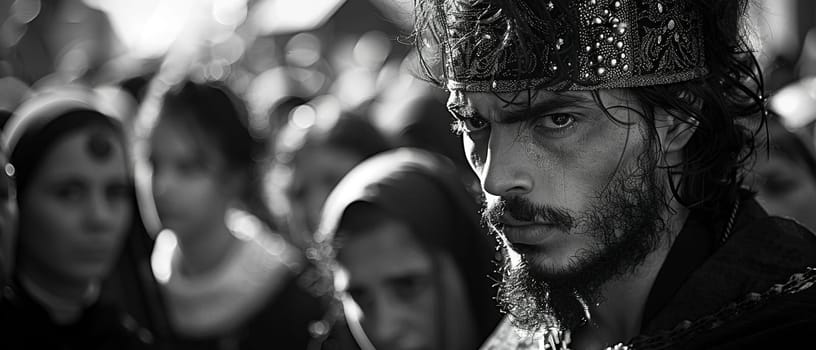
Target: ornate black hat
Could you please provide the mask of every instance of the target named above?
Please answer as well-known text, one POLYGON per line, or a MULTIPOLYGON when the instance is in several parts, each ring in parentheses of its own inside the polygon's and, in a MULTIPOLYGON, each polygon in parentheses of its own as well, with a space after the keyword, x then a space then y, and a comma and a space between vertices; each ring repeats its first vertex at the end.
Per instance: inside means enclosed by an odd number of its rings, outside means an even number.
POLYGON ((588 90, 644 86, 679 82, 700 78, 708 73, 705 65, 702 20, 699 10, 684 0, 430 0, 417 8, 420 51, 436 50, 443 63, 444 83, 449 90, 509 92, 530 89, 563 90, 588 90))

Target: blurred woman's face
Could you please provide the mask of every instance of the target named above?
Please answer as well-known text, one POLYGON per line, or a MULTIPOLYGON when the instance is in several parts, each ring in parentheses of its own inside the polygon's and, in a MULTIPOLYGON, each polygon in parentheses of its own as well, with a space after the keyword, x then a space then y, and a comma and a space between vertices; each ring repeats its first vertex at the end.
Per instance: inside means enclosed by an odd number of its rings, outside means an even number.
MULTIPOLYGON (((424 350, 441 349, 458 350, 475 348, 472 315, 469 311, 467 297, 462 277, 447 254, 438 254, 436 259, 416 241, 408 226, 398 221, 391 220, 384 224, 373 227, 366 231, 340 235, 347 238, 343 240, 337 258, 341 268, 340 275, 347 279, 346 291, 360 311, 360 324, 376 349, 404 350, 424 350)), ((355 311, 346 311, 353 315, 355 311)))
POLYGON ((3 276, 10 276, 12 266, 14 259, 14 251, 15 239, 17 232, 17 218, 18 212, 15 185, 13 179, 13 168, 9 166, 7 158, 4 152, 0 152, 0 282, 3 282, 3 276))
POLYGON ((34 172, 28 186, 20 195, 20 268, 61 280, 90 281, 101 279, 110 271, 120 250, 121 244, 132 223, 134 212, 130 179, 125 152, 122 145, 113 132, 103 127, 90 127, 67 134, 53 145, 34 172))
POLYGON ((359 158, 341 150, 333 149, 329 147, 311 147, 299 151, 293 163, 293 173, 286 192, 292 203, 295 220, 302 221, 309 232, 314 232, 318 225, 323 205, 332 190, 351 169, 360 162, 359 158))
POLYGON ((774 150, 767 159, 763 154, 754 167, 754 182, 753 189, 757 190, 757 199, 770 214, 780 216, 793 218, 816 233, 816 215, 813 215, 813 211, 816 206, 816 180, 803 164, 796 162, 774 150))
POLYGON ((223 225, 224 216, 231 197, 223 179, 226 171, 223 158, 215 149, 202 142, 197 142, 194 135, 189 128, 183 128, 177 123, 162 119, 156 126, 150 139, 149 159, 153 170, 152 191, 158 215, 163 227, 173 230, 180 238, 189 237, 203 230, 210 230, 215 225, 223 225))

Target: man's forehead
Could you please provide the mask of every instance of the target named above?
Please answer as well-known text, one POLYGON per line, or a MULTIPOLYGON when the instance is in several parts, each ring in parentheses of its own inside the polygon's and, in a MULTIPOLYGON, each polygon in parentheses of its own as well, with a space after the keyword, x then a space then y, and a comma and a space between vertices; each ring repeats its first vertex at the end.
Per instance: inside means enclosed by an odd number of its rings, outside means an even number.
POLYGON ((530 106, 544 105, 546 104, 561 105, 594 103, 594 99, 592 93, 588 91, 572 91, 558 92, 542 91, 527 92, 527 91, 508 93, 470 92, 458 90, 452 90, 449 94, 447 105, 449 110, 463 116, 470 116, 479 111, 498 110, 504 110, 509 111, 526 109, 530 106))

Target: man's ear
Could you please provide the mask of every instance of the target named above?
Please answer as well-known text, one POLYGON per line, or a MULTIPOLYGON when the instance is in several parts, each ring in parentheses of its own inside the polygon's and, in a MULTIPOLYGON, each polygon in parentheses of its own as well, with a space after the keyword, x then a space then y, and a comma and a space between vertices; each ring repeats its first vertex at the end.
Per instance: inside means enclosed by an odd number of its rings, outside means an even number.
POLYGON ((682 150, 686 145, 693 135, 699 123, 695 118, 676 112, 672 113, 662 109, 657 109, 655 116, 655 125, 659 135, 662 149, 667 158, 671 155, 682 150))

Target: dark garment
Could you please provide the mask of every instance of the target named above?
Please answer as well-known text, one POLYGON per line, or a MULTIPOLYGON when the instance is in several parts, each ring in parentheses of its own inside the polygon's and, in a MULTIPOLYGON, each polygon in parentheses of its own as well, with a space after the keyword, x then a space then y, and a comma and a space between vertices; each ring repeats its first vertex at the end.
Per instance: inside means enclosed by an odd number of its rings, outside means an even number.
POLYGON ((154 241, 147 233, 142 224, 138 222, 125 240, 123 249, 114 270, 103 282, 100 298, 107 304, 115 305, 130 315, 144 328, 150 331, 154 336, 156 349, 172 349, 162 341, 169 339, 169 322, 160 293, 158 283, 154 278, 150 262, 154 241))
POLYGON ((106 304, 98 302, 85 309, 79 320, 72 324, 66 325, 56 324, 42 305, 38 304, 17 282, 4 287, 0 304, 0 328, 3 334, 0 340, 0 348, 7 349, 152 349, 152 336, 150 332, 140 327, 133 318, 116 308, 106 304))
MULTIPOLYGON (((711 220, 699 212, 692 211, 683 228, 676 238, 647 298, 644 311, 641 335, 612 349, 741 349, 814 349, 813 335, 816 330, 816 264, 816 235, 791 220, 768 216, 748 192, 741 193, 740 203, 730 235, 726 235, 729 219, 711 220)), ((520 337, 506 320, 481 349, 544 349, 533 339, 520 337)), ((549 332, 547 336, 560 337, 549 332)))
POLYGON ((653 348, 661 344, 672 344, 671 348, 701 349, 782 348, 786 345, 813 343, 811 331, 816 331, 816 286, 812 287, 816 274, 808 271, 808 267, 816 267, 816 236, 805 228, 790 220, 769 216, 747 193, 743 195, 732 233, 722 246, 714 237, 721 237, 715 230, 727 227, 723 222, 706 222, 700 215, 692 214, 676 240, 657 278, 646 304, 642 333, 657 337, 637 337, 634 342, 637 349, 653 348), (804 273, 801 279, 809 279, 800 284, 795 293, 785 287, 782 294, 772 288, 784 284, 796 273, 804 273))
POLYGON ((354 336, 350 326, 346 319, 342 302, 338 297, 330 300, 329 308, 322 323, 330 328, 323 335, 316 338, 310 345, 307 350, 360 350, 361 348, 358 344, 354 336))
POLYGON ((360 350, 360 348, 353 336, 348 324, 345 320, 341 319, 336 321, 325 338, 320 340, 315 346, 309 348, 308 350, 360 350))
POLYGON ((195 339, 176 336, 172 343, 171 349, 183 349, 198 350, 217 349, 221 350, 236 349, 246 350, 257 349, 305 349, 313 347, 319 334, 315 330, 326 315, 328 302, 327 297, 319 295, 314 289, 317 279, 314 268, 308 268, 296 278, 290 279, 282 291, 271 298, 262 309, 261 309, 245 323, 232 332, 213 337, 195 339))

